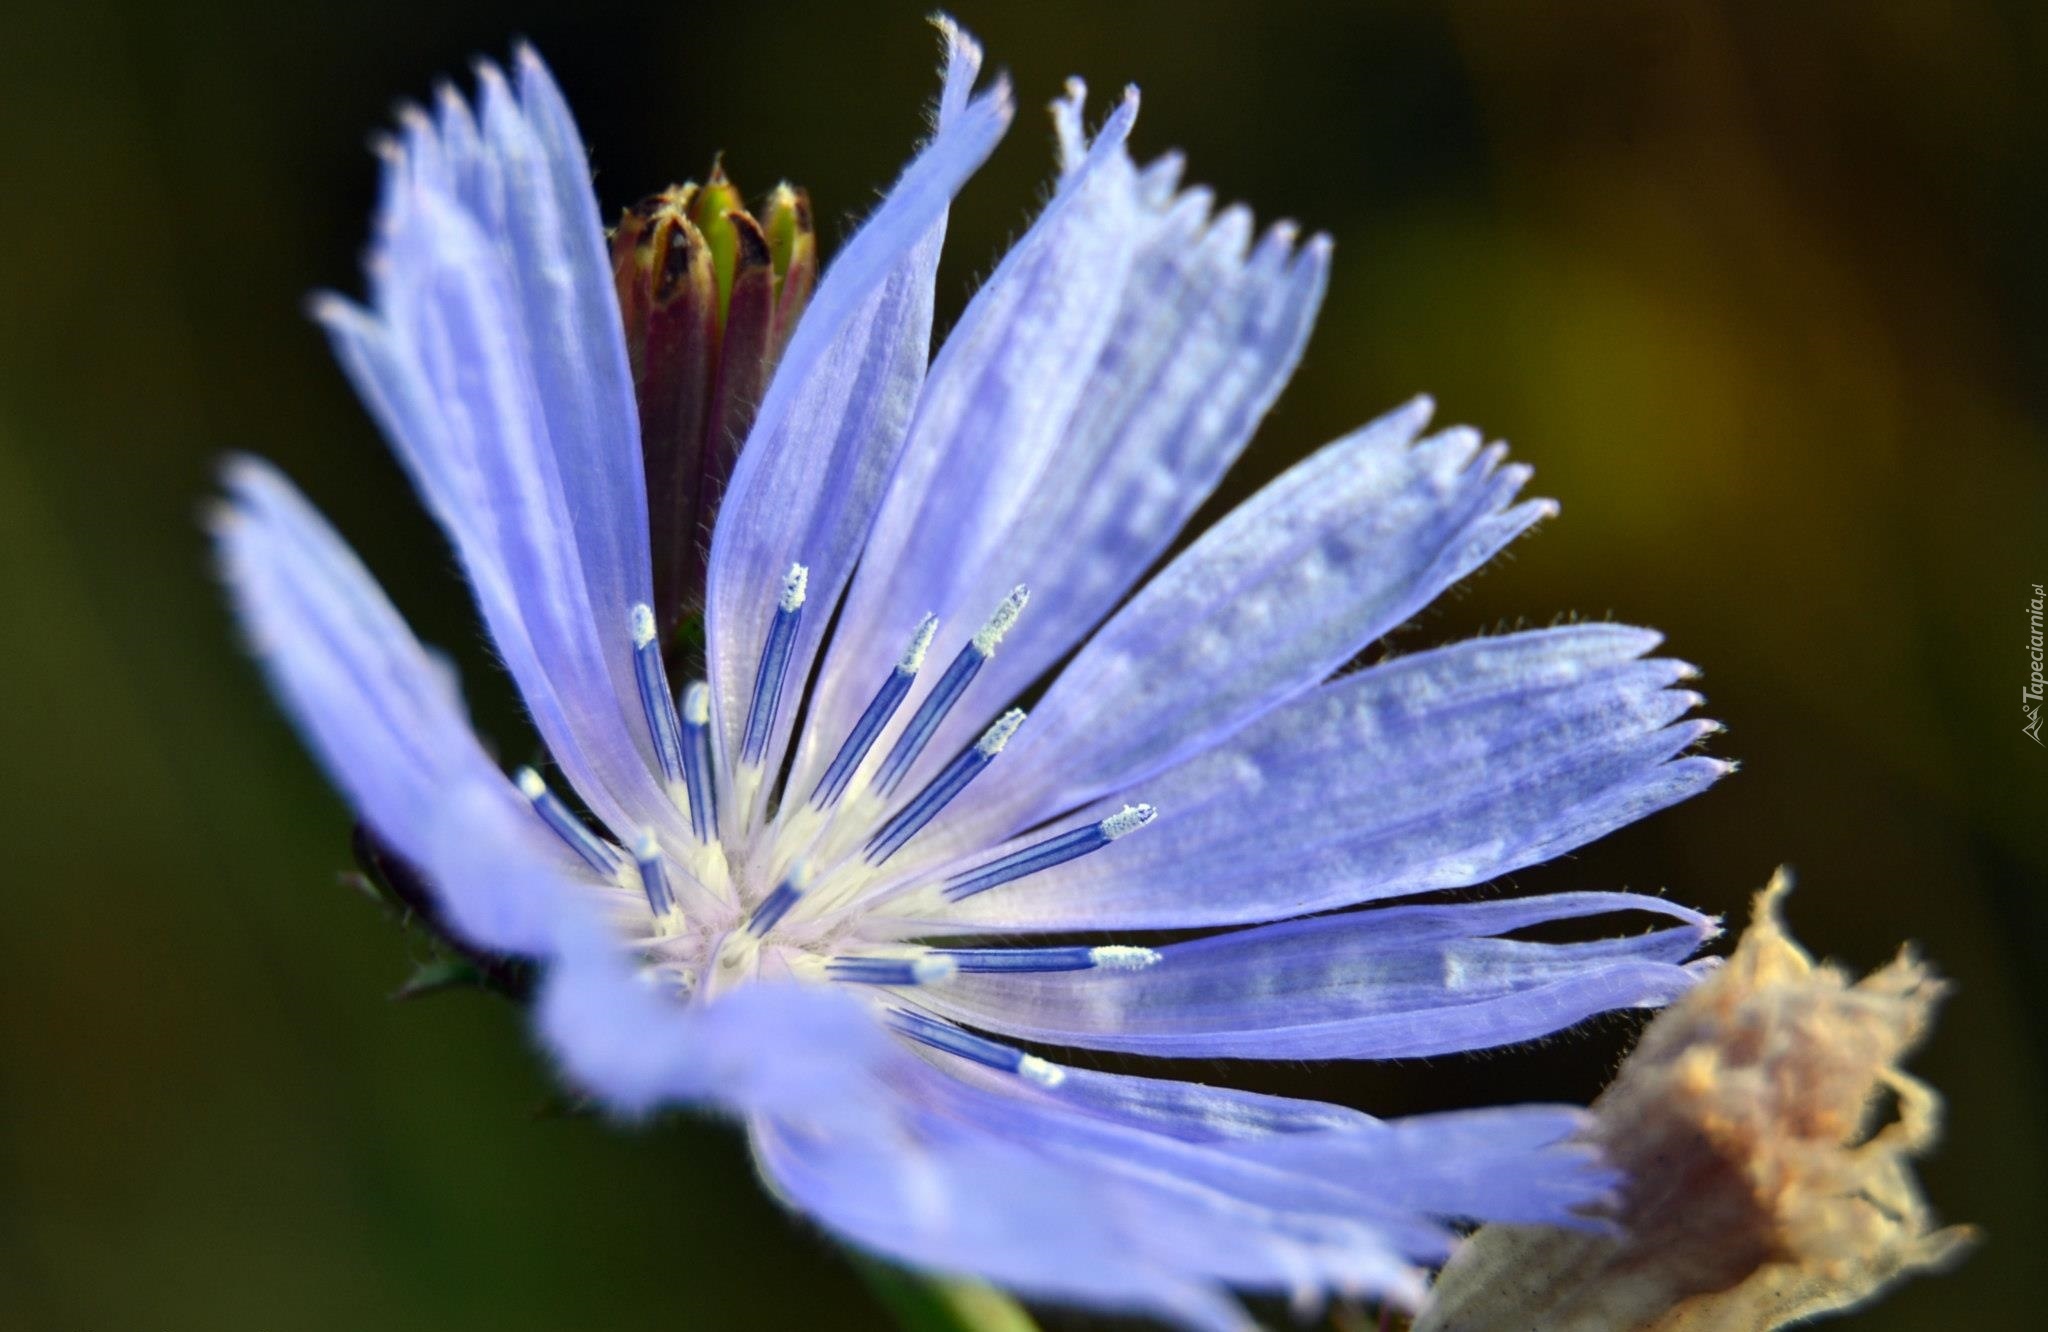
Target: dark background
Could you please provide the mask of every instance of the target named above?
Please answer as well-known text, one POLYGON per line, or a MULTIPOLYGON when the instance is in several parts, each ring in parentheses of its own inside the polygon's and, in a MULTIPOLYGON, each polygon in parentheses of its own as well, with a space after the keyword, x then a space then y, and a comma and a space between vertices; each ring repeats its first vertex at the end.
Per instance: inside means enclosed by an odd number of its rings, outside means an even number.
MULTIPOLYGON (((425 636, 456 648, 486 730, 516 744, 520 731, 434 534, 298 308, 313 287, 354 289, 374 178, 365 142, 394 102, 526 34, 553 61, 593 146, 606 210, 704 167, 717 148, 750 192, 786 176, 812 188, 831 250, 920 133, 935 49, 917 5, 712 5, 126 4, 76 0, 13 8, 0 35, 0 742, 7 904, 0 926, 0 1324, 18 1328, 548 1329, 878 1327, 879 1314, 840 1257, 763 1197, 733 1133, 685 1120, 636 1134, 533 1114, 549 1085, 511 1010, 480 994, 387 1004, 417 950, 336 880, 347 822, 234 646, 197 523, 216 456, 240 448, 277 458, 350 535, 425 636)), ((1336 236, 1335 280, 1309 359, 1229 489, 1235 497, 1322 441, 1418 390, 1512 440, 1565 513, 1401 637, 1404 647, 1572 613, 1656 624, 1696 663, 1741 773, 1704 797, 1517 881, 1531 888, 1650 888, 1733 913, 1781 860, 1802 872, 1791 918, 1811 945, 1865 969, 1914 937, 1960 984, 1920 1069, 1950 1094, 1952 1132, 1925 1175, 1946 1217, 1985 1222, 1992 1239, 1955 1277, 1915 1286, 1845 1327, 2037 1327, 2044 1230, 2042 940, 2048 921, 2048 754, 2019 733, 2028 587, 2048 578, 2043 383, 2048 265, 2038 232, 2048 154, 2048 9, 2025 4, 1502 4, 958 6, 1020 90, 1019 128, 958 205, 941 295, 948 318, 1042 193, 1049 157, 1040 105, 1077 71, 1106 99, 1127 78, 1146 88, 1139 149, 1186 148, 1195 179, 1336 236)), ((1281 1068, 1262 1084, 1391 1111, 1594 1092, 1633 1030, 1614 1018, 1528 1051, 1383 1068, 1281 1068)))

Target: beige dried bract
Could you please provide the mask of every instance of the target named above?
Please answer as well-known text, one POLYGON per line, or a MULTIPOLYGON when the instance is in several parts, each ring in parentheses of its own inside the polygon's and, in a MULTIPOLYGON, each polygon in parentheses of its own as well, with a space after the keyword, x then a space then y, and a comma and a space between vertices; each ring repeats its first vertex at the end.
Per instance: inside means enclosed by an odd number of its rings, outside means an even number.
POLYGON ((1414 1332, 1526 1332, 1765 1332, 1800 1318, 1861 1303, 1898 1279, 1954 1260, 1974 1237, 1967 1227, 1936 1229, 1908 1165, 1938 1135, 1940 1099, 1933 1089, 1901 1072, 1897 1061, 1924 1036, 1944 987, 1908 947, 1889 965, 1854 983, 1836 967, 1819 965, 1787 935, 1778 911, 1790 884, 1782 872, 1756 900, 1753 922, 1722 969, 1653 1021, 1595 1108, 1595 1138, 1627 1177, 1610 1234, 1498 1225, 1477 1231, 1447 1266, 1414 1332), (1897 1108, 1883 1120, 1887 1092, 1897 1108))

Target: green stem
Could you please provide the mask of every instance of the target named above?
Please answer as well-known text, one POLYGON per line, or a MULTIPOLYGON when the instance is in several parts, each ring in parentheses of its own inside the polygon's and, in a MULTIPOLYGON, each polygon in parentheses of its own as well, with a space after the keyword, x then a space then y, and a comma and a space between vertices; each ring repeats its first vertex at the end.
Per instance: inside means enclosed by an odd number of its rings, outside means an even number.
POLYGON ((918 1274, 863 1255, 854 1254, 853 1264, 904 1332, 1039 1332, 1035 1321, 1012 1297, 989 1285, 971 1280, 918 1274))

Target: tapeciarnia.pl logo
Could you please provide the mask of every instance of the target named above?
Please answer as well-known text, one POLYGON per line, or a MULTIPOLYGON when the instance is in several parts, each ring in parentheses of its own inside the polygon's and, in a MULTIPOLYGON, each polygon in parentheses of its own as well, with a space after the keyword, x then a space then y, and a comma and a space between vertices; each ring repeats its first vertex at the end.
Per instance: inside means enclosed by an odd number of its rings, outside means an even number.
POLYGON ((2041 583, 2032 584, 2032 596, 2029 606, 2029 628, 2028 651, 2031 663, 2029 680, 2023 689, 2023 713, 2026 719, 2022 731, 2038 745, 2043 745, 2042 730, 2042 704, 2044 693, 2044 643, 2043 628, 2044 588, 2041 583))

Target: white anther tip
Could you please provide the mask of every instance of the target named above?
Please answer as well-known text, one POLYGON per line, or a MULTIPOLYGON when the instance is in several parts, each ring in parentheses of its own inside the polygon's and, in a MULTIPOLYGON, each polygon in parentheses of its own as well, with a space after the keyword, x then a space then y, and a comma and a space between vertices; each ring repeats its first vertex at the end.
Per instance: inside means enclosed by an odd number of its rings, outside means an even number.
POLYGON ((898 670, 905 675, 914 675, 920 670, 936 631, 938 619, 934 613, 927 613, 919 623, 905 652, 899 661, 898 670))
POLYGON ((520 767, 514 774, 514 780, 521 793, 530 800, 538 800, 546 794, 546 786, 544 781, 535 770, 529 767, 520 767))
POLYGON ((801 564, 793 564, 785 575, 780 600, 780 608, 786 612, 794 612, 803 606, 807 594, 808 568, 801 564))
POLYGON ((635 837, 633 846, 635 859, 643 864, 659 861, 661 853, 659 842, 651 831, 643 830, 635 837))
POLYGON ((998 645, 1014 625, 1029 601, 1030 593, 1026 585, 1018 584, 1003 600, 971 641, 975 651, 985 658, 991 656, 998 645))
POLYGON ((1154 949, 1143 947, 1119 945, 1093 947, 1089 954, 1091 963, 1097 968, 1122 971, 1136 971, 1148 968, 1161 961, 1161 954, 1154 949))
POLYGON ((1013 709, 1006 712, 991 725, 977 743, 976 749, 982 756, 991 758, 999 754, 1026 718, 1022 709, 1013 709))
POLYGON ((1040 1057, 1026 1054, 1020 1059, 1017 1071, 1019 1076, 1045 1087, 1055 1087, 1064 1081, 1065 1073, 1062 1068, 1040 1057))
POLYGON ((1126 805, 1115 814, 1104 819, 1098 826, 1103 836, 1111 840, 1116 840, 1150 823, 1157 815, 1156 807, 1143 803, 1135 805, 1126 805))
POLYGON ((957 963, 952 958, 928 956, 916 960, 912 965, 911 972, 913 980, 921 985, 951 979, 958 971, 957 963))
POLYGON ((630 609, 630 625, 634 646, 638 648, 645 648, 654 642, 656 637, 655 619, 651 609, 646 603, 636 603, 630 609))
POLYGON ((682 712, 684 721, 691 726, 703 726, 708 724, 710 712, 708 686, 701 680, 687 686, 683 698, 682 712))

